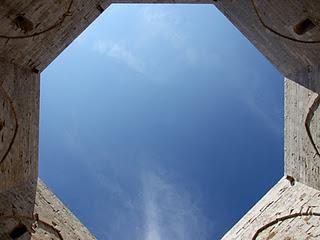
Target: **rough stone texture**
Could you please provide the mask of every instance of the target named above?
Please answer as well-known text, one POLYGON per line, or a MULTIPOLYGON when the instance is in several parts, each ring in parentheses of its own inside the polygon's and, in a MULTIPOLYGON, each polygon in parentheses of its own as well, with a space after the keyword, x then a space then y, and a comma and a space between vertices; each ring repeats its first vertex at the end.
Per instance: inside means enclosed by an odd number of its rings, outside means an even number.
POLYGON ((54 58, 96 18, 100 13, 96 6, 100 2, 97 0, 65 0, 47 1, 25 0, 7 0, 2 2, 0 10, 1 21, 0 28, 0 34, 3 36, 0 39, 0 45, 2 45, 0 52, 3 57, 11 60, 21 65, 27 66, 32 69, 43 70, 48 64, 52 62, 54 58), (30 35, 44 31, 47 32, 33 37, 18 39, 6 38, 6 36, 21 36, 30 35), (14 20, 21 15, 27 20, 17 24, 14 20), (30 27, 24 27, 23 22, 30 22, 30 27))
POLYGON ((6 63, 0 60, 0 192, 10 188, 20 183, 37 178, 38 170, 38 146, 39 90, 39 74, 33 73, 28 69, 12 64, 6 63))
POLYGON ((291 176, 296 180, 314 188, 320 190, 320 157, 319 153, 320 149, 320 112, 318 108, 320 103, 318 94, 286 78, 285 83, 285 174, 291 176))
POLYGON ((320 239, 320 191, 316 190, 296 181, 293 186, 287 179, 283 178, 226 234, 222 240, 274 240, 278 239, 285 240, 320 239))
POLYGON ((23 240, 68 240, 72 239, 81 240, 94 240, 95 238, 79 221, 44 184, 41 180, 33 181, 15 188, 9 191, 0 194, 0 240, 11 240, 10 234, 17 232, 19 228, 23 230, 24 226, 24 231, 20 231, 21 236, 16 239, 23 240))

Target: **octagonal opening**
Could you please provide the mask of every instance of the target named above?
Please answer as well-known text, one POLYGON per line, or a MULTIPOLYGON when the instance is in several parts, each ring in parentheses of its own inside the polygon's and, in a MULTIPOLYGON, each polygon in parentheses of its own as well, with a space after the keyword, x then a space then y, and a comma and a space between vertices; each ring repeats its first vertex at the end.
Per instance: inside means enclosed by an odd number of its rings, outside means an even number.
POLYGON ((147 240, 170 239, 220 239, 282 175, 283 163, 283 112, 282 108, 283 96, 282 77, 248 41, 212 5, 117 5, 113 4, 42 73, 41 94, 40 153, 40 175, 66 204, 99 239, 143 239, 147 240))

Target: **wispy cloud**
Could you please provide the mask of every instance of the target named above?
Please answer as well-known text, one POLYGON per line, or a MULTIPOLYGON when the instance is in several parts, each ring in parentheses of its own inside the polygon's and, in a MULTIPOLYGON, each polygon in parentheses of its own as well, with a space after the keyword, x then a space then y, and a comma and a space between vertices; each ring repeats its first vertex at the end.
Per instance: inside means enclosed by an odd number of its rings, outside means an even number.
POLYGON ((262 91, 263 88, 267 89, 271 89, 271 87, 267 85, 265 81, 271 81, 255 70, 250 70, 250 73, 246 74, 248 75, 247 79, 236 82, 238 89, 239 95, 241 99, 252 113, 267 127, 276 135, 282 135, 282 126, 279 122, 279 117, 283 113, 277 102, 276 97, 277 96, 274 92, 270 92, 262 91), (270 98, 267 100, 265 99, 270 98))
POLYGON ((152 171, 144 174, 142 178, 143 188, 143 201, 145 221, 144 234, 144 240, 164 240, 171 239, 180 240, 209 239, 209 236, 212 231, 212 223, 200 210, 192 199, 189 193, 180 189, 173 183, 168 182, 166 178, 152 171))
POLYGON ((199 49, 194 46, 187 32, 181 30, 181 26, 183 26, 183 19, 175 14, 169 10, 157 9, 150 7, 145 7, 143 11, 142 17, 142 21, 145 26, 148 30, 150 37, 155 39, 160 38, 168 42, 174 47, 187 63, 192 65, 197 63, 199 59, 199 49))
POLYGON ((133 53, 130 49, 125 46, 122 45, 109 40, 99 40, 94 43, 94 45, 93 49, 99 53, 99 54, 108 56, 109 57, 116 59, 124 63, 129 67, 135 71, 140 73, 144 73, 144 64, 142 60, 135 55, 133 53))
POLYGON ((268 114, 267 110, 267 106, 263 108, 262 104, 259 104, 257 99, 253 99, 255 98, 249 96, 246 103, 250 110, 271 130, 277 135, 281 135, 282 131, 282 127, 278 122, 278 118, 277 114, 280 115, 280 109, 276 109, 274 105, 272 111, 275 114, 273 115, 268 114))

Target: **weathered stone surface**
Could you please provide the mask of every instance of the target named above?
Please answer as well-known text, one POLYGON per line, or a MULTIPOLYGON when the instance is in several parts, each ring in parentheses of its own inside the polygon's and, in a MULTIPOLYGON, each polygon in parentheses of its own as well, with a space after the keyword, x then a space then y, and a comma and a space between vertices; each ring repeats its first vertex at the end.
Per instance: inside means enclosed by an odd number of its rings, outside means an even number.
POLYGON ((320 101, 318 94, 286 78, 285 83, 285 174, 291 176, 296 180, 314 188, 320 190, 320 134, 319 121, 320 111, 319 107, 320 101))
POLYGON ((230 230, 223 238, 223 240, 268 240, 284 239, 289 240, 312 239, 316 239, 320 238, 320 191, 316 190, 296 181, 293 186, 289 180, 283 178, 230 230))
POLYGON ((95 238, 79 221, 44 184, 41 180, 30 182, 0 194, 0 239, 7 240, 14 239, 9 235, 20 234, 18 239, 29 240, 94 240, 95 238))
POLYGON ((0 192, 10 188, 20 183, 37 178, 38 172, 38 146, 39 90, 39 74, 31 72, 30 70, 14 64, 10 64, 0 60, 0 192))

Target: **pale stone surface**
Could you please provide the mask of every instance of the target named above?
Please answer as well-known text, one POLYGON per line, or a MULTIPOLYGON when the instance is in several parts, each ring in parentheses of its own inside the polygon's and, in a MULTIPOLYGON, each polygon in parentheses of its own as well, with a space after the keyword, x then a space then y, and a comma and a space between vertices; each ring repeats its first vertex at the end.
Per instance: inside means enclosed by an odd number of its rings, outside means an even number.
POLYGON ((8 189, 20 183, 37 178, 38 172, 38 147, 39 103, 39 74, 31 72, 29 69, 12 64, 6 63, 0 60, 0 192, 8 189))
POLYGON ((320 190, 320 157, 319 153, 320 145, 320 130, 319 126, 320 114, 319 109, 320 100, 318 94, 286 78, 285 83, 285 174, 293 177, 297 181, 304 183, 307 185, 320 190))
POLYGON ((7 240, 13 239, 10 235, 14 234, 23 225, 26 231, 20 231, 21 235, 18 239, 25 240, 74 240, 94 240, 95 238, 79 221, 44 184, 41 180, 38 180, 22 185, 11 190, 0 194, 0 239, 7 240))
POLYGON ((283 178, 226 234, 223 238, 223 240, 276 240, 280 239, 291 240, 314 239, 320 239, 320 191, 314 189, 298 182, 294 182, 294 186, 289 180, 283 178))

